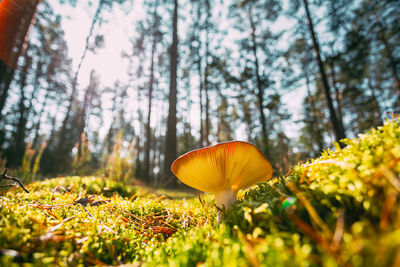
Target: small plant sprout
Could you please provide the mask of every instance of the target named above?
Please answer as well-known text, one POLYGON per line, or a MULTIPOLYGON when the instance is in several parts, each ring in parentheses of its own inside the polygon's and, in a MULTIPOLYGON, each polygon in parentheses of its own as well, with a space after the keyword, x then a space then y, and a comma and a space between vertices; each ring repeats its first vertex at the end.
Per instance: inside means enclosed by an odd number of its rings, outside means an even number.
MULTIPOLYGON (((260 150, 253 145, 249 143, 241 141, 233 141, 231 142, 221 143, 216 145, 191 151, 181 156, 173 162, 171 170, 181 181, 187 185, 202 191, 215 194, 216 204, 218 208, 229 208, 231 204, 235 202, 238 190, 246 188, 258 182, 264 182, 272 177, 273 170, 269 161, 260 150)), ((217 220, 219 221, 221 216, 221 212, 218 212, 217 220)))

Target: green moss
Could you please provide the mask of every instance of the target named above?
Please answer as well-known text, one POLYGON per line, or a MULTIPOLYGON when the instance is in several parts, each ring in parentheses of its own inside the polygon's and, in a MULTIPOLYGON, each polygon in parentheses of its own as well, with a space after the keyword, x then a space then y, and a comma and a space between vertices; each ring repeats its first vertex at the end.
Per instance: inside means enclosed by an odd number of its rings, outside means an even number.
POLYGON ((213 196, 204 194, 205 206, 201 204, 197 197, 189 193, 161 191, 140 187, 131 187, 106 179, 95 177, 64 177, 37 182, 27 185, 31 193, 27 194, 18 188, 3 192, 0 198, 0 265, 9 266, 30 263, 36 266, 49 265, 90 265, 136 263, 146 266, 385 266, 393 266, 400 261, 400 214, 399 203, 400 179, 400 122, 392 121, 355 139, 343 141, 348 145, 343 149, 327 150, 320 157, 295 167, 288 177, 278 177, 266 183, 261 183, 242 193, 241 199, 228 210, 224 210, 224 220, 216 224, 213 196), (75 201, 84 197, 91 197, 84 208, 75 201))

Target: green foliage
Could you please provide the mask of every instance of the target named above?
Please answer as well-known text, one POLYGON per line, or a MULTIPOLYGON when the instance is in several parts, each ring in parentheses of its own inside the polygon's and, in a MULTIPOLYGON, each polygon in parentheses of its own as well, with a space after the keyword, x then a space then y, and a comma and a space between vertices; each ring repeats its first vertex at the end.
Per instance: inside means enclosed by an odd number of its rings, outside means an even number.
POLYGON ((400 121, 392 121, 353 140, 344 140, 347 145, 343 150, 336 144, 336 151, 324 151, 321 157, 295 167, 287 177, 277 177, 239 194, 239 201, 228 210, 224 210, 224 219, 217 225, 212 195, 205 195, 203 205, 192 194, 167 191, 157 193, 147 188, 132 188, 112 180, 92 177, 66 177, 32 183, 27 187, 32 193, 26 194, 19 189, 2 193, 0 209, 0 263, 5 266, 21 263, 64 265, 137 263, 146 266, 397 266, 400 256, 400 196, 400 121))

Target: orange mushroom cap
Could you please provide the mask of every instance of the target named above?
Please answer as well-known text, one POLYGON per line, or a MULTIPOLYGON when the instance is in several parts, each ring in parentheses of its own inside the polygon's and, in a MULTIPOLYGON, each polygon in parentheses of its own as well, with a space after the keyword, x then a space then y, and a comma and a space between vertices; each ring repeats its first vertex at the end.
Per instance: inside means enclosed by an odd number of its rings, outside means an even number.
POLYGON ((264 182, 271 178, 273 172, 271 164, 261 151, 252 144, 241 141, 232 141, 192 151, 185 154, 176 159, 172 164, 171 169, 178 179, 187 185, 205 192, 217 193, 224 190, 229 189, 235 192, 259 182, 264 182))

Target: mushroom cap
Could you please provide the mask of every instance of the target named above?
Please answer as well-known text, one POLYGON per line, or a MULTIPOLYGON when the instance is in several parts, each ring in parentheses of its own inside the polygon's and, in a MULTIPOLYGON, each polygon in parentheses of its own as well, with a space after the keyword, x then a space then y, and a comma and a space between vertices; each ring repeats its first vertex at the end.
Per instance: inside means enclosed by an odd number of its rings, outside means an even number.
POLYGON ((273 170, 271 164, 261 151, 254 146, 253 144, 241 141, 234 141, 230 142, 222 143, 216 145, 191 151, 181 156, 174 161, 171 167, 172 172, 177 176, 177 178, 187 185, 205 192, 215 193, 228 188, 236 191, 259 182, 263 182, 272 177, 273 170))

